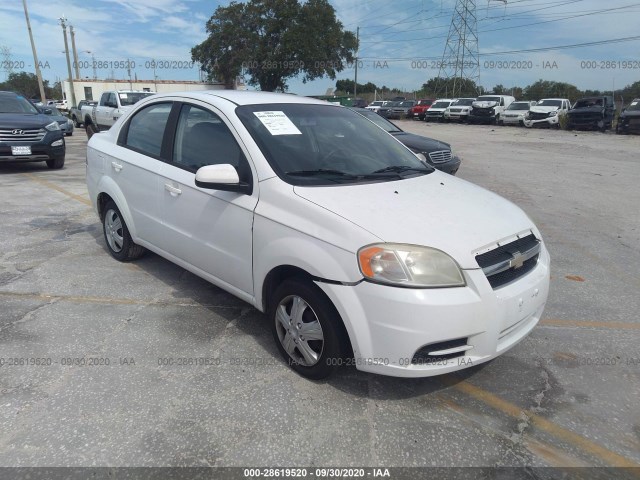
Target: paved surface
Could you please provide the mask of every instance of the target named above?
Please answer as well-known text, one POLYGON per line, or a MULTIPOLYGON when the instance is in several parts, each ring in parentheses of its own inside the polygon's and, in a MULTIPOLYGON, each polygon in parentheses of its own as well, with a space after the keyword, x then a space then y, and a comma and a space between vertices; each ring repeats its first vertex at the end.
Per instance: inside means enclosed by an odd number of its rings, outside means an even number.
POLYGON ((67 166, 62 171, 50 171, 41 165, 0 166, 0 355, 5 363, 0 369, 0 465, 7 466, 245 466, 249 465, 468 466, 636 466, 640 464, 640 318, 640 230, 640 137, 489 127, 398 122, 406 129, 451 142, 464 160, 458 176, 498 192, 522 206, 541 228, 552 255, 552 291, 543 321, 525 341, 495 362, 446 377, 416 380, 381 377, 346 369, 325 383, 305 381, 282 364, 263 315, 242 302, 151 253, 134 264, 119 264, 107 254, 97 218, 89 207, 84 184, 85 137, 78 131, 68 142, 67 166), (160 365, 179 358, 203 358, 204 365, 160 365), (12 357, 51 365, 8 365, 12 357))

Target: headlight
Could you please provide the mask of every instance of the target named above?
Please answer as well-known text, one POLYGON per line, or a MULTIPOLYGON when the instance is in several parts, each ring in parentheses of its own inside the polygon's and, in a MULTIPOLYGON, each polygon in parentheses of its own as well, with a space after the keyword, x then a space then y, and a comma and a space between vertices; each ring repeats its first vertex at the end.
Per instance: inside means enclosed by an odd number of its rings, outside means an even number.
POLYGON ((45 129, 49 131, 55 131, 60 130, 60 127, 58 123, 54 121, 49 124, 45 126, 45 129))
POLYGON ((548 115, 551 117, 556 116, 558 115, 558 111, 552 111, 551 113, 550 111, 548 115))
POLYGON ((524 117, 525 119, 529 119, 530 115, 530 112, 528 111, 524 113, 524 117))
POLYGON ((461 271, 456 262, 448 254, 436 249, 414 245, 386 243, 365 246, 358 251, 358 259, 360 271, 367 279, 377 283, 399 286, 428 288, 441 287, 457 287, 466 285, 461 271))

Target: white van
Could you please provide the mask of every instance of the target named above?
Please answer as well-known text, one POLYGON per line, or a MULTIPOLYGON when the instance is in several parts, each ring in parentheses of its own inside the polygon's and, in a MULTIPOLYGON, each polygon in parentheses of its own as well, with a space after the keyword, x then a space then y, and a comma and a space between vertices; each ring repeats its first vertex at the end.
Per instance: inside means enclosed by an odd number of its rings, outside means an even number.
POLYGON ((500 95, 493 95, 491 94, 478 97, 475 102, 473 102, 471 111, 469 113, 468 119, 469 123, 488 123, 495 124, 499 122, 502 114, 509 105, 515 101, 514 96, 500 95))

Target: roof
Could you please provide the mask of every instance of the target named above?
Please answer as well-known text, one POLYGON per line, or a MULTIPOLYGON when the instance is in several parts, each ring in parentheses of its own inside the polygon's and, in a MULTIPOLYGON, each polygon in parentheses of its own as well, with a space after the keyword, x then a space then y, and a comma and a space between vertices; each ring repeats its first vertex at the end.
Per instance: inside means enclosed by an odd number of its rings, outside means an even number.
POLYGON ((155 99, 162 95, 171 96, 182 96, 190 98, 199 99, 206 102, 211 100, 210 96, 225 99, 237 105, 269 104, 272 103, 297 103, 327 105, 332 105, 328 102, 307 97, 288 94, 254 91, 228 90, 205 90, 201 91, 179 92, 171 92, 156 94, 155 99))

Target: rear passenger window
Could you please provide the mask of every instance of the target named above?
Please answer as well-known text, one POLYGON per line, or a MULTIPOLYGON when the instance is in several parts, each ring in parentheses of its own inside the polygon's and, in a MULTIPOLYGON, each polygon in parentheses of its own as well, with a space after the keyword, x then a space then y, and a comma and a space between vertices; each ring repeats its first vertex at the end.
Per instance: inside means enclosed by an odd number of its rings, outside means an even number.
POLYGON ((184 104, 181 110, 177 126, 174 149, 173 161, 174 165, 196 172, 201 166, 219 164, 232 164, 240 173, 245 166, 246 162, 241 150, 232 133, 219 116, 212 112, 192 105, 184 104))
POLYGON ((164 133, 168 118, 172 107, 172 103, 157 103, 149 106, 141 110, 132 117, 129 122, 127 134, 124 144, 128 147, 145 154, 156 157, 160 157, 164 133))

